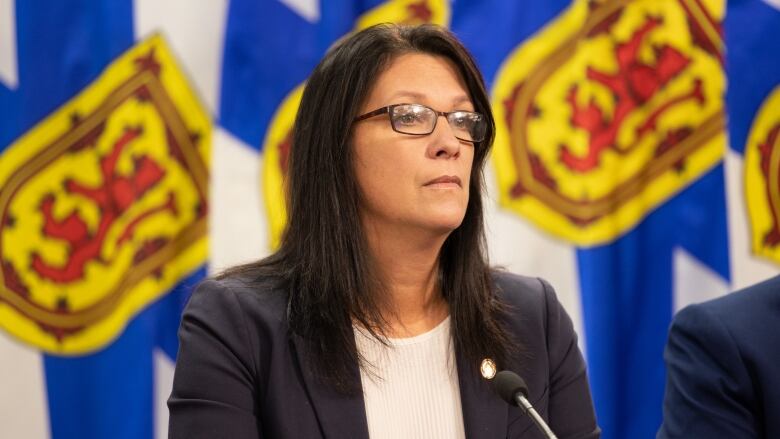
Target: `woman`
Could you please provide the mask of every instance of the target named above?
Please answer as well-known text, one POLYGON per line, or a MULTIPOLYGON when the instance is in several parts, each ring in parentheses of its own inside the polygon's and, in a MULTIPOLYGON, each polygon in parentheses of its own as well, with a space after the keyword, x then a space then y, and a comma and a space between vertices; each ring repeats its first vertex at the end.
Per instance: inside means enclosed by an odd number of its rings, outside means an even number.
POLYGON ((170 402, 170 437, 369 438, 540 437, 528 418, 496 396, 489 384, 495 368, 512 370, 524 377, 529 387, 529 399, 560 437, 598 438, 584 365, 571 324, 550 286, 543 281, 492 271, 487 264, 483 230, 482 171, 494 134, 494 124, 482 77, 469 54, 448 31, 433 26, 407 27, 379 25, 346 37, 328 52, 308 81, 297 116, 287 182, 289 223, 279 251, 262 261, 233 269, 201 284, 189 302, 180 329, 180 348, 170 402))

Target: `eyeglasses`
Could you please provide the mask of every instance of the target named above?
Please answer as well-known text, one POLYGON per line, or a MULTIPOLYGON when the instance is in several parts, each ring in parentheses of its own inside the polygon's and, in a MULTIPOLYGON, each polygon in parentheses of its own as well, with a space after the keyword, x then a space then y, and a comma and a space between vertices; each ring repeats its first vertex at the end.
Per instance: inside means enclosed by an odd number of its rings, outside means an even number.
POLYGON ((483 141, 488 127, 484 116, 480 113, 465 111, 441 112, 420 104, 396 104, 377 109, 354 118, 355 123, 379 115, 388 113, 392 129, 399 133, 410 135, 429 135, 434 131, 439 116, 445 116, 456 138, 463 141, 474 143, 483 141))

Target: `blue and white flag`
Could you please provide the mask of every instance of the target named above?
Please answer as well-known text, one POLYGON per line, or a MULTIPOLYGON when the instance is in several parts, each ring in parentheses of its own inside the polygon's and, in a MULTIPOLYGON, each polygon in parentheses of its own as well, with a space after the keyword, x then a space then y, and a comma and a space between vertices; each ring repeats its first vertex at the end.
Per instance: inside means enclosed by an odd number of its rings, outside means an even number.
POLYGON ((376 23, 435 23, 451 28, 477 58, 492 97, 499 132, 488 171, 487 222, 491 262, 517 272, 549 279, 576 325, 587 360, 598 420, 606 439, 653 437, 660 425, 664 380, 662 353, 671 316, 682 306, 726 293, 777 273, 780 259, 780 48, 775 42, 780 19, 778 0, 536 0, 520 3, 508 0, 226 0, 26 1, 0 0, 0 386, 0 438, 166 438, 168 398, 177 348, 176 329, 191 288, 208 273, 268 255, 277 243, 286 220, 281 191, 293 121, 306 78, 327 49, 341 36, 376 23))

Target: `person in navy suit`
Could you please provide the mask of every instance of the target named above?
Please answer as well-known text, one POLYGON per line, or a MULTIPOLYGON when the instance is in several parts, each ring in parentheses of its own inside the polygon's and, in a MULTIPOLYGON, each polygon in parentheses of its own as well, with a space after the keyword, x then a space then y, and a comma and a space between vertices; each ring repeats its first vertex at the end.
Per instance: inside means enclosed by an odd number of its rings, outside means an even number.
POLYGON ((667 367, 667 379, 663 413, 663 423, 657 435, 658 439, 780 438, 780 275, 745 289, 714 300, 686 307, 675 316, 664 355, 667 367))
POLYGON ((288 223, 278 250, 266 259, 231 269, 199 285, 186 307, 179 332, 180 346, 169 404, 171 438, 235 437, 240 438, 540 438, 530 418, 501 400, 489 384, 497 370, 509 369, 526 378, 529 399, 560 438, 599 438, 600 431, 596 423, 584 363, 571 322, 549 283, 497 271, 487 265, 482 208, 483 168, 494 137, 495 126, 483 80, 470 54, 448 30, 428 25, 415 27, 380 25, 347 36, 330 49, 308 79, 295 123, 286 176, 288 223))

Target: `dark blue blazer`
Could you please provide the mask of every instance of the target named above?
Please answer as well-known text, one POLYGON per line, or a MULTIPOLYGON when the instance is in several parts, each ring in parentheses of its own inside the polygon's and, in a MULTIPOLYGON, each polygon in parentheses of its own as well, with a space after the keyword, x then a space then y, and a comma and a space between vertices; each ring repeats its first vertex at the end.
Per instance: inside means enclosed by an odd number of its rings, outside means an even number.
POLYGON ((720 438, 780 438, 780 276, 762 283, 708 302, 687 307, 677 314, 673 322, 664 356, 667 366, 667 380, 664 404, 664 419, 657 438, 715 439, 720 438))
MULTIPOLYGON (((288 295, 271 280, 250 281, 235 277, 203 282, 194 293, 185 310, 179 333, 180 344, 172 393, 168 402, 170 413, 169 434, 171 438, 369 438, 363 396, 347 397, 336 393, 319 381, 313 373, 317 368, 300 337, 289 330, 286 315, 288 295)), ((530 388, 530 400, 560 438, 599 438, 600 431, 596 424, 584 363, 570 319, 557 300, 552 288, 544 281, 507 274, 497 274, 494 279, 504 298, 514 308, 508 325, 512 335, 522 342, 523 354, 506 367, 522 375, 530 388)), ((475 365, 469 363, 456 351, 462 409, 466 433, 469 438, 542 438, 531 420, 496 396, 475 365)), ((361 379, 356 363, 352 372, 356 380, 361 379)))

